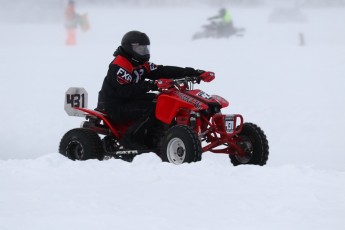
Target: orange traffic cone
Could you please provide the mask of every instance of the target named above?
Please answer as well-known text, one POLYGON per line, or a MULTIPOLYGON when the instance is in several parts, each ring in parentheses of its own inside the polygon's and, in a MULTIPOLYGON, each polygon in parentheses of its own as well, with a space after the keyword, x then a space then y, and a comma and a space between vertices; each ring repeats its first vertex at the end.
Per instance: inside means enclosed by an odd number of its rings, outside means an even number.
POLYGON ((74 29, 67 29, 67 34, 66 45, 75 45, 76 43, 76 30, 74 29))

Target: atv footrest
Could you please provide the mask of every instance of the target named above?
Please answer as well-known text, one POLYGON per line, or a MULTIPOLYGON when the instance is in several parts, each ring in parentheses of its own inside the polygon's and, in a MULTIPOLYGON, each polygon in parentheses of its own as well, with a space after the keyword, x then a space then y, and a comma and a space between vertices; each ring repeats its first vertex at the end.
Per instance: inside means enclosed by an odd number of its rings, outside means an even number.
POLYGON ((120 156, 133 155, 131 156, 139 155, 145 153, 153 152, 155 150, 151 149, 137 150, 122 149, 124 150, 119 150, 114 152, 110 152, 106 154, 109 155, 116 156, 120 156))

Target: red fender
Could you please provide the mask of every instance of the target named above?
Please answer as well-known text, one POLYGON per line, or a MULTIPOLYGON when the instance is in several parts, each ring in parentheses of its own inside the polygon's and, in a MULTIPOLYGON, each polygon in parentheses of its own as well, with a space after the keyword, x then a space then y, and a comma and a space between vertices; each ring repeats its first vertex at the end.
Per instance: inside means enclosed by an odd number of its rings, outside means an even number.
POLYGON ((106 117, 106 114, 101 113, 101 112, 84 108, 74 107, 76 109, 82 111, 86 113, 94 116, 102 120, 109 128, 114 135, 118 138, 119 138, 119 134, 115 128, 114 128, 110 122, 106 117))
POLYGON ((157 119, 167 124, 170 124, 175 116, 181 109, 196 110, 196 109, 193 105, 175 97, 167 95, 160 95, 157 101, 155 114, 157 119))

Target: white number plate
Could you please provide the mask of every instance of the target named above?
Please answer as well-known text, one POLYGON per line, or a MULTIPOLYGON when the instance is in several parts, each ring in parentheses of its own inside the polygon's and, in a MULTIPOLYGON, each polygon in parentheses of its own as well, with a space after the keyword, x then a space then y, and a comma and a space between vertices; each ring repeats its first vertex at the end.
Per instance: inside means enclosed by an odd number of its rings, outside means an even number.
POLYGON ((74 107, 87 108, 88 99, 88 95, 86 90, 84 88, 72 87, 68 89, 65 94, 65 101, 64 106, 66 113, 70 116, 84 116, 84 112, 74 109, 74 107))
POLYGON ((234 120, 225 120, 226 132, 229 133, 233 133, 234 127, 234 120))

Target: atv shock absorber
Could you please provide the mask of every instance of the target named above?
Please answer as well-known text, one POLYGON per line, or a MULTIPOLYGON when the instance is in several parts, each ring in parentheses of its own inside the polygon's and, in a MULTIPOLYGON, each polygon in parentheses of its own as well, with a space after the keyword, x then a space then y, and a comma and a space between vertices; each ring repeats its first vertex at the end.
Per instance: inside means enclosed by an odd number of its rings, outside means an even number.
POLYGON ((190 116, 190 124, 191 128, 193 128, 197 134, 200 134, 201 130, 201 125, 200 114, 197 112, 191 111, 190 116))

